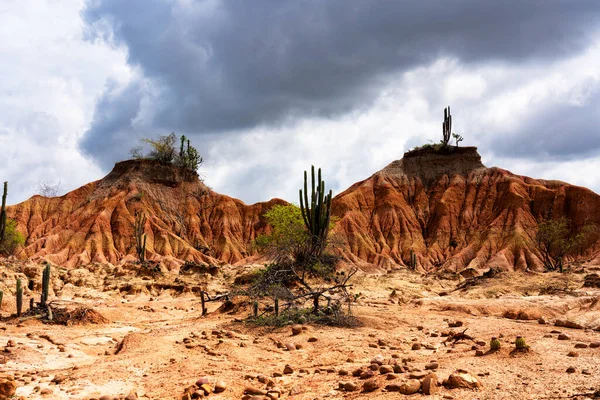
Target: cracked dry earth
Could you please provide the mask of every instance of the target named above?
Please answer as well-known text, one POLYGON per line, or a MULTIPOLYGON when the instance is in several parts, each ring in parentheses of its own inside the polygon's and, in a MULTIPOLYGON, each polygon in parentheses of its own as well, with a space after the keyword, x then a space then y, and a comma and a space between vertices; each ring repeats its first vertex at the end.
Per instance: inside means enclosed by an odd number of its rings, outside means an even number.
POLYGON ((36 399, 156 399, 181 399, 185 390, 204 376, 212 384, 222 380, 226 390, 208 396, 217 399, 241 399, 248 387, 264 391, 269 381, 277 387, 281 398, 296 399, 360 398, 389 399, 406 397, 399 393, 384 390, 387 385, 402 383, 411 377, 419 379, 434 370, 441 383, 436 394, 416 393, 409 398, 450 399, 510 399, 591 398, 600 387, 600 332, 593 329, 600 327, 600 289, 581 289, 583 278, 579 275, 504 273, 463 290, 454 291, 457 281, 428 278, 403 271, 381 275, 363 275, 357 278, 353 290, 362 294, 353 311, 363 325, 353 328, 339 328, 309 325, 298 335, 292 335, 290 326, 276 329, 252 327, 241 322, 250 312, 249 307, 238 307, 230 314, 219 311, 220 303, 209 303, 208 315, 201 317, 199 299, 191 293, 175 296, 167 290, 161 293, 129 295, 85 289, 85 296, 68 299, 92 307, 111 322, 105 324, 64 326, 46 325, 35 319, 24 320, 20 323, 3 321, 0 327, 0 345, 9 345, 0 357, 0 370, 14 376, 18 387, 15 398, 36 399), (445 388, 441 382, 458 369, 466 370, 482 384, 479 390, 445 388), (370 392, 363 391, 366 380, 351 375, 357 370, 367 371, 374 360, 392 370, 397 363, 396 373, 374 373, 368 384, 370 392), (516 335, 524 336, 530 348, 529 352, 510 355, 516 335), (501 350, 487 355, 491 336, 500 337, 501 350), (473 338, 454 342, 447 337, 448 332, 463 332, 473 338), (578 329, 555 326, 555 320, 566 321, 585 327, 578 329), (357 391, 340 390, 340 383, 353 385, 357 391), (300 349, 288 351, 286 347, 291 342, 300 349), (461 327, 448 327, 458 321, 461 327), (538 323, 540 317, 548 323, 538 323))

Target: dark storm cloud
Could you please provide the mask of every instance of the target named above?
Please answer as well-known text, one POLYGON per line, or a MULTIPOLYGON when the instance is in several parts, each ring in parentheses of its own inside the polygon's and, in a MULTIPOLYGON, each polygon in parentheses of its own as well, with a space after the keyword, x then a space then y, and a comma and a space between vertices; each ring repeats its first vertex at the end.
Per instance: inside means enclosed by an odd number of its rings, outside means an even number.
POLYGON ((567 160, 574 160, 600 155, 600 90, 598 90, 582 104, 551 104, 534 113, 515 130, 508 132, 499 132, 495 135, 490 147, 496 155, 507 157, 567 160))
MULTIPOLYGON (((268 0, 237 1, 89 0, 82 14, 90 39, 101 38, 128 49, 128 63, 142 71, 144 82, 152 84, 155 95, 147 98, 153 108, 144 121, 145 126, 166 132, 197 133, 234 131, 264 124, 279 124, 298 117, 333 116, 369 105, 391 75, 445 56, 455 57, 464 63, 501 62, 512 63, 535 62, 565 57, 586 47, 598 29, 600 14, 598 0, 565 1, 561 0, 495 1, 468 0, 456 1, 382 1, 344 0, 311 1, 307 0, 274 1, 268 0)), ((104 96, 97 106, 93 124, 82 142, 83 149, 105 165, 123 156, 123 151, 111 153, 109 148, 123 142, 137 129, 132 122, 142 107, 144 97, 139 90, 130 89, 116 95, 104 96)))

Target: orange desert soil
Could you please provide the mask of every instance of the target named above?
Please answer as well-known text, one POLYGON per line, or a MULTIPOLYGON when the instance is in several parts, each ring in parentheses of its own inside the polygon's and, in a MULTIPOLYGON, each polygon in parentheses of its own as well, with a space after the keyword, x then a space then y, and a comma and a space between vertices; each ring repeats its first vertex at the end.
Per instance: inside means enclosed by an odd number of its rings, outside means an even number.
MULTIPOLYGON (((214 277, 206 274, 152 278, 128 274, 115 278, 114 271, 97 269, 88 276, 80 268, 78 280, 61 272, 55 272, 50 300, 57 304, 89 307, 108 319, 108 323, 65 326, 43 324, 38 319, 26 317, 20 322, 8 318, 14 311, 14 296, 11 292, 16 276, 27 281, 25 271, 33 265, 14 262, 2 266, 2 288, 5 294, 0 327, 0 345, 7 346, 0 356, 0 370, 15 376, 18 386, 16 399, 110 399, 114 398, 181 399, 185 389, 206 375, 211 383, 222 381, 227 385, 223 393, 209 395, 215 399, 242 399, 245 388, 266 389, 256 376, 263 375, 280 389, 282 399, 403 398, 402 394, 383 390, 387 385, 403 382, 411 376, 423 377, 426 365, 434 361, 439 365, 434 369, 441 382, 458 369, 464 369, 481 382, 480 390, 440 388, 434 395, 415 394, 410 398, 451 399, 531 399, 560 398, 600 390, 600 347, 590 348, 600 343, 600 289, 582 288, 584 274, 503 272, 492 278, 479 280, 462 290, 454 290, 461 281, 456 278, 430 277, 402 270, 391 273, 356 275, 352 292, 361 294, 352 311, 363 325, 352 328, 344 328, 309 325, 298 335, 292 336, 290 327, 258 328, 242 322, 251 312, 240 296, 232 299, 237 304, 232 313, 220 312, 221 302, 208 303, 208 314, 202 318, 199 298, 193 293, 198 284, 211 293, 227 291, 239 270, 225 265, 214 277), (365 381, 357 377, 340 375, 340 371, 366 370, 379 355, 383 366, 398 363, 404 372, 393 374, 376 373, 370 381, 375 391, 361 393, 365 381), (530 348, 529 352, 510 355, 516 335, 524 336, 530 348), (451 331, 459 333, 465 330, 474 340, 443 343, 448 338, 441 335, 451 331), (501 351, 476 357, 476 350, 488 351, 491 336, 500 336, 501 351), (553 326, 557 319, 581 325, 582 329, 553 326), (339 390, 340 383, 354 383, 358 389, 355 393, 339 390), (278 343, 300 345, 300 349, 290 351, 277 347, 278 343), (280 376, 287 364, 294 372, 280 376), (449 323, 461 321, 462 327, 449 328, 449 323), (569 340, 559 340, 557 331, 567 335, 569 340), (569 367, 575 367, 575 373, 566 373, 569 367)), ((25 297, 39 296, 39 287, 25 293, 25 297)), ((588 273, 598 269, 584 265, 588 273)))

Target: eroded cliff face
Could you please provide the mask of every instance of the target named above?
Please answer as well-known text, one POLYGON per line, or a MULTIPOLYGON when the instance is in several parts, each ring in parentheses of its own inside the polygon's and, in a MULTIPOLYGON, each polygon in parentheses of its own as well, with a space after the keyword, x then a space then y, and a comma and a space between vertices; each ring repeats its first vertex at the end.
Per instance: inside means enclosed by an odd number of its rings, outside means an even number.
MULTIPOLYGON (((334 230, 342 255, 350 262, 364 266, 373 265, 386 269, 409 265, 411 249, 417 254, 419 270, 449 269, 459 271, 465 268, 543 269, 534 240, 538 223, 548 216, 569 218, 577 228, 587 223, 600 224, 600 196, 587 189, 556 181, 543 181, 515 175, 503 169, 484 167, 476 148, 466 147, 440 153, 428 149, 411 152, 365 180, 357 183, 333 199, 332 212, 338 221, 334 230)), ((19 230, 28 238, 20 258, 44 258, 61 265, 72 266, 94 262, 116 264, 136 258, 133 225, 136 211, 143 211, 148 217, 146 225, 148 258, 179 265, 186 260, 214 264, 240 262, 254 254, 253 243, 258 234, 270 232, 262 214, 275 205, 287 203, 279 199, 247 206, 240 200, 216 193, 199 181, 196 175, 156 161, 131 161, 119 162, 108 176, 57 198, 34 197, 8 209, 9 217, 17 220, 19 230)), ((580 259, 598 258, 600 246, 597 242, 580 259)))
POLYGON ((252 254, 252 243, 257 235, 268 230, 268 226, 261 216, 274 205, 286 203, 277 199, 248 206, 239 200, 216 193, 199 181, 196 175, 171 166, 151 161, 130 161, 117 163, 112 172, 103 179, 89 184, 58 198, 48 198, 37 196, 9 208, 9 217, 17 220, 19 229, 27 238, 26 245, 19 257, 44 258, 61 265, 71 266, 93 262, 116 264, 124 260, 133 260, 135 253, 133 226, 136 211, 144 212, 147 216, 146 228, 148 259, 191 261, 210 263, 234 263, 252 254))
MULTIPOLYGON (((336 197, 333 204, 333 212, 339 219, 335 232, 348 244, 342 251, 347 258, 357 263, 369 263, 385 268, 409 264, 411 249, 417 254, 419 270, 447 269, 459 271, 467 267, 478 268, 497 267, 507 269, 543 269, 535 243, 538 223, 549 215, 569 218, 577 228, 587 223, 600 224, 600 196, 587 189, 556 181, 537 180, 515 175, 500 168, 485 168, 475 147, 453 149, 445 153, 423 150, 406 153, 403 159, 393 162, 367 179, 354 185, 336 197)), ((598 249, 597 243, 582 258, 592 258, 598 249)))

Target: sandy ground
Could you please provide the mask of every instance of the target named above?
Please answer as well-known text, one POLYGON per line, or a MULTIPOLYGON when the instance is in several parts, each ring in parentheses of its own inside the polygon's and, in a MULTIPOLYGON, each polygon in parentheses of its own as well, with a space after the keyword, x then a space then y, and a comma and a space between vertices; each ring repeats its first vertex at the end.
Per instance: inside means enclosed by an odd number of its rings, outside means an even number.
MULTIPOLYGON (((458 369, 465 369, 481 381, 481 390, 441 388, 435 395, 414 394, 411 398, 452 399, 531 399, 562 398, 600 390, 600 348, 589 348, 600 339, 600 300, 600 289, 582 289, 583 274, 528 274, 506 273, 482 282, 465 290, 453 291, 459 281, 430 278, 402 271, 387 274, 357 276, 353 291, 362 295, 352 311, 363 325, 352 328, 338 328, 309 325, 300 335, 292 336, 290 328, 257 328, 241 322, 251 310, 239 307, 231 315, 217 310, 221 303, 209 303, 209 313, 202 318, 199 298, 190 292, 179 294, 172 290, 151 289, 132 294, 65 285, 60 294, 61 300, 91 306, 111 322, 103 324, 61 326, 45 324, 34 318, 6 321, 15 308, 5 297, 4 319, 0 324, 0 346, 15 342, 0 355, 0 371, 14 374, 18 384, 17 395, 27 399, 96 399, 121 398, 134 393, 139 399, 181 399, 185 389, 205 375, 215 382, 222 379, 228 386, 225 392, 209 396, 216 399, 240 399, 248 386, 264 390, 265 385, 255 378, 262 374, 281 389, 281 398, 302 399, 372 398, 389 399, 405 396, 384 390, 386 384, 404 382, 410 375, 423 376, 426 364, 434 360, 440 365, 435 372, 441 381, 458 369), (359 391, 365 380, 351 376, 340 376, 340 370, 351 372, 359 368, 368 369, 372 359, 381 355, 385 364, 400 363, 408 371, 389 376, 376 373, 377 390, 369 393, 359 391), (516 335, 524 336, 531 349, 528 353, 510 355, 516 335), (491 336, 501 336, 502 347, 499 352, 476 357, 476 349, 487 352, 491 336), (445 343, 449 331, 462 332, 475 339, 445 343), (588 329, 575 329, 553 326, 556 319, 577 322, 588 329), (357 382, 359 390, 354 392, 339 391, 339 384, 357 382), (277 343, 301 345, 301 350, 289 351, 278 348, 277 343), (462 321, 462 327, 449 328, 449 322, 462 321), (287 364, 295 372, 280 376, 287 364), (558 340, 559 332, 569 335, 569 340, 558 340), (520 312, 523 320, 509 319, 520 312), (539 324, 538 317, 546 318, 548 324, 539 324), (419 350, 412 350, 414 342, 422 345, 419 350), (575 367, 576 373, 566 373, 568 367, 575 367), (578 352, 576 357, 567 356, 571 351, 578 352)), ((230 276, 213 278, 212 290, 224 289, 230 276)))

